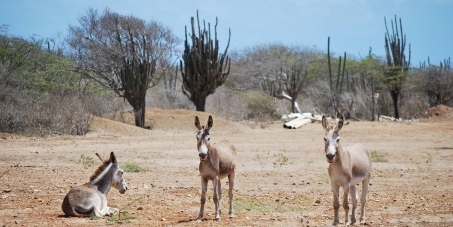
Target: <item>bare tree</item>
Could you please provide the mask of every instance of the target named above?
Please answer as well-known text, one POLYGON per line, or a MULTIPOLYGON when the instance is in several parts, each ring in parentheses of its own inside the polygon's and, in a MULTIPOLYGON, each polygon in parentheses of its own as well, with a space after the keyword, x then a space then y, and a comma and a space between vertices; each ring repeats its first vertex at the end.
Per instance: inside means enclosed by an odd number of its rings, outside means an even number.
POLYGON ((112 12, 108 8, 100 15, 96 9, 89 9, 85 14, 79 18, 79 26, 70 26, 67 41, 72 49, 72 57, 77 65, 77 72, 96 81, 105 88, 113 90, 117 94, 127 100, 133 108, 135 115, 135 126, 145 127, 145 99, 147 90, 157 84, 162 74, 159 72, 169 66, 170 59, 174 56, 174 48, 179 41, 175 35, 167 28, 155 21, 147 22, 133 16, 125 16, 112 12))
POLYGON ((450 58, 440 62, 439 66, 431 65, 428 57, 428 67, 426 64, 420 65, 420 73, 422 74, 424 83, 421 83, 422 90, 428 95, 430 99, 429 101, 431 106, 435 106, 440 104, 445 105, 453 100, 453 71, 451 67, 450 58))
MULTIPOLYGON (((229 85, 235 90, 245 91, 246 90, 260 89, 263 81, 268 79, 275 80, 277 74, 283 66, 285 71, 289 68, 292 61, 298 53, 308 53, 308 51, 299 49, 298 47, 291 47, 276 43, 271 44, 263 44, 247 48, 238 53, 237 57, 233 58, 234 64, 230 78, 229 85)), ((308 59, 298 59, 306 62, 308 59)))
POLYGON ((268 76, 261 84, 263 90, 270 95, 276 98, 289 100, 291 103, 291 109, 293 113, 300 113, 301 111, 296 101, 299 94, 301 94, 307 83, 308 79, 308 75, 307 70, 304 70, 301 61, 299 64, 295 63, 289 71, 289 75, 283 72, 282 68, 275 80, 271 79, 268 76))
POLYGON ((385 43, 387 64, 387 68, 384 73, 384 82, 391 95, 393 102, 395 118, 397 119, 400 117, 399 110, 398 101, 401 94, 404 83, 406 80, 410 64, 411 50, 409 43, 409 55, 407 61, 405 53, 406 41, 406 37, 403 33, 401 18, 400 17, 399 29, 397 21, 395 14, 395 26, 394 28, 393 21, 391 21, 392 29, 392 34, 389 33, 387 26, 386 19, 384 18, 386 30, 385 37, 385 43))
POLYGON ((195 105, 197 111, 205 111, 206 97, 214 93, 216 89, 224 83, 230 72, 230 60, 227 53, 231 35, 231 29, 229 32, 229 36, 228 43, 223 54, 219 54, 219 46, 217 38, 217 18, 216 18, 214 42, 211 38, 210 23, 208 23, 208 27, 206 28, 203 22, 203 30, 200 29, 200 24, 197 10, 198 33, 198 37, 195 32, 194 18, 191 17, 192 34, 190 36, 192 43, 190 46, 187 37, 187 26, 185 32, 185 49, 182 58, 184 59, 180 63, 180 68, 182 75, 183 84, 182 85, 182 91, 195 105))

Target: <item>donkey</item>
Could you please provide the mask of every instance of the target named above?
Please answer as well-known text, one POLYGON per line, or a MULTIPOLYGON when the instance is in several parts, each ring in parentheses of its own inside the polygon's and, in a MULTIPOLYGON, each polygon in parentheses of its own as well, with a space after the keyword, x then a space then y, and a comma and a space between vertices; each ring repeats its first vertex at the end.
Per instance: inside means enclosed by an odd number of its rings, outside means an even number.
MULTIPOLYGON (((102 163, 93 174, 90 178, 90 182, 83 185, 80 185, 72 188, 65 197, 62 204, 62 209, 66 216, 82 217, 95 216, 101 217, 105 215, 111 215, 117 213, 120 211, 116 208, 107 207, 107 201, 106 196, 112 186, 117 189, 118 189, 121 194, 125 193, 127 189, 127 184, 123 178, 123 171, 119 166, 116 158, 113 152, 110 153, 110 158, 102 163)), ((99 155, 97 156, 102 160, 99 155)))
POLYGON ((236 154, 235 149, 229 142, 225 140, 212 146, 210 144, 210 139, 209 132, 213 125, 213 120, 211 116, 209 116, 206 127, 201 125, 197 115, 194 120, 195 126, 198 130, 196 137, 197 139, 197 148, 199 152, 199 157, 200 161, 199 168, 201 179, 202 191, 200 212, 197 220, 202 220, 204 213, 204 207, 206 200, 206 194, 208 181, 212 179, 213 189, 213 199, 215 206, 215 212, 216 220, 220 221, 221 208, 222 192, 220 180, 228 176, 229 190, 228 194, 229 198, 229 217, 234 218, 232 207, 233 189, 235 175, 236 159, 236 154))
POLYGON ((333 194, 334 220, 333 225, 337 225, 340 221, 338 216, 340 203, 339 202, 339 188, 342 187, 344 192, 343 199, 343 207, 345 211, 345 225, 354 224, 356 221, 355 214, 356 216, 357 201, 356 184, 362 182, 361 207, 361 211, 360 224, 365 224, 365 212, 366 196, 368 191, 368 187, 371 175, 371 157, 370 153, 364 145, 359 143, 344 147, 341 146, 339 132, 343 126, 343 117, 341 117, 334 130, 329 124, 326 118, 323 116, 322 121, 322 125, 326 132, 324 139, 325 143, 325 149, 327 161, 329 165, 328 171, 331 183, 333 194), (349 210, 348 201, 348 193, 350 193, 353 205, 350 224, 348 221, 348 214, 349 210))

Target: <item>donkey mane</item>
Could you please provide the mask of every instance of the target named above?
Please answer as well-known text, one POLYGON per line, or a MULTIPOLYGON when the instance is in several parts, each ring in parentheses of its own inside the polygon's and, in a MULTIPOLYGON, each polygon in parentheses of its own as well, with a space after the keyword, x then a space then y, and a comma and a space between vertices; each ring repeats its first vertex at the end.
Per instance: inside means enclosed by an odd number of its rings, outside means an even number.
POLYGON ((99 166, 98 167, 91 176, 90 178, 90 182, 95 180, 107 167, 110 163, 110 160, 107 160, 105 161, 99 166))

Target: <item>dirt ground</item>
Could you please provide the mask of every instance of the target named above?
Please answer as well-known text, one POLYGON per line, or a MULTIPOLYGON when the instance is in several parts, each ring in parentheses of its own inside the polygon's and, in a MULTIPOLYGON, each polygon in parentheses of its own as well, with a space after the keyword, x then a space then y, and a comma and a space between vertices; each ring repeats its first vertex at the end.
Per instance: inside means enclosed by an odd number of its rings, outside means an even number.
MULTIPOLYGON (((183 110, 169 110, 147 109, 147 121, 153 124, 152 130, 141 129, 127 124, 98 118, 92 119, 91 130, 86 136, 55 136, 44 138, 32 138, 6 134, 0 134, 0 226, 231 226, 329 226, 333 220, 332 196, 323 146, 324 131, 320 123, 313 123, 296 130, 284 129, 282 121, 271 124, 236 123, 214 116, 214 125, 211 131, 211 143, 225 139, 230 140, 236 148, 238 160, 234 194, 235 219, 228 219, 227 193, 223 193, 223 212, 221 222, 215 222, 211 182, 208 187, 208 198, 203 221, 193 221, 198 216, 201 190, 193 119, 197 114, 204 123, 209 114, 183 110), (120 165, 136 164, 146 171, 124 173, 130 189, 123 195, 112 188, 108 195, 109 206, 121 208, 123 212, 121 217, 93 219, 89 218, 68 218, 63 216, 61 204, 65 195, 71 187, 86 183, 100 162, 95 153, 107 158, 111 151, 115 152, 120 165)), ((364 143, 374 155, 373 170, 366 209, 366 221, 369 226, 453 226, 453 120, 436 118, 412 122, 366 122, 348 121, 341 133, 343 145, 359 142, 364 143)), ((340 226, 344 225, 344 212, 340 206, 340 226)), ((223 189, 227 191, 226 180, 222 180, 223 189)))

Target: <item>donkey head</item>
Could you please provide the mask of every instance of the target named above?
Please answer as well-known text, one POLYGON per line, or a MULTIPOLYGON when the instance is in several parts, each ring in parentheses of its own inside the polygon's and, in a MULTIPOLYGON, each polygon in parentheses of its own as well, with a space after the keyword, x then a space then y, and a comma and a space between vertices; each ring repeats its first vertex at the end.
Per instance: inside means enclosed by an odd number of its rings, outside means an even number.
POLYGON ((198 116, 196 116, 194 122, 195 126, 198 130, 196 137, 197 139, 197 148, 199 152, 199 156, 201 161, 205 161, 207 159, 209 147, 210 145, 210 140, 209 131, 213 125, 213 120, 210 114, 206 126, 201 126, 200 123, 198 116))
POLYGON ((336 157, 340 144, 340 140, 339 131, 342 129, 344 120, 343 121, 343 117, 340 117, 339 121, 335 127, 335 129, 334 130, 332 126, 330 126, 327 120, 323 115, 322 120, 322 125, 326 132, 326 134, 324 138, 325 144, 325 151, 327 160, 329 163, 333 163, 335 161, 336 157))
POLYGON ((126 181, 124 180, 123 175, 124 171, 120 168, 117 162, 117 160, 113 152, 111 152, 109 161, 112 163, 114 168, 115 168, 115 172, 113 173, 112 182, 112 186, 118 190, 121 194, 124 194, 128 188, 127 185, 126 181))

